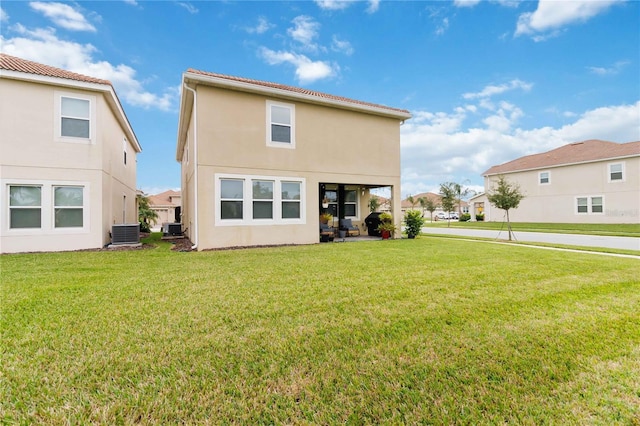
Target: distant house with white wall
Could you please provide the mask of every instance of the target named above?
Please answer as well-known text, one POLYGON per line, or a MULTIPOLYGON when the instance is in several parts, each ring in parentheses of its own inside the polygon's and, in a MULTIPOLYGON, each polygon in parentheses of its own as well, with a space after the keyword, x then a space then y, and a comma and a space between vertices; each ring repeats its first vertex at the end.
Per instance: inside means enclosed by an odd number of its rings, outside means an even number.
POLYGON ((186 234, 199 250, 225 247, 315 243, 320 241, 320 213, 328 211, 338 218, 351 219, 353 224, 362 228, 367 215, 370 189, 388 188, 395 220, 400 226, 400 124, 411 116, 408 111, 280 84, 206 72, 190 69, 183 75, 176 158, 181 164, 182 222, 186 234))
MULTIPOLYGON (((501 174, 510 182, 518 184, 525 197, 517 208, 509 212, 510 220, 517 222, 594 223, 640 223, 640 142, 617 143, 599 140, 589 140, 581 142, 571 143, 547 152, 526 156, 492 167, 483 173, 485 189, 489 190, 501 174)), ((490 205, 484 193, 470 199, 472 217, 482 211, 487 221, 502 221, 505 212, 490 205)))
POLYGON ((137 223, 136 184, 136 157, 141 148, 113 87, 109 81, 82 75, 4 54, 0 54, 0 231, 0 253, 43 251, 56 251, 101 248, 111 242, 110 233, 113 224, 137 223))
POLYGON ((149 208, 157 213, 158 217, 155 224, 154 229, 159 229, 163 224, 170 223, 180 223, 181 207, 181 191, 168 190, 158 194, 148 196, 149 204, 149 208))

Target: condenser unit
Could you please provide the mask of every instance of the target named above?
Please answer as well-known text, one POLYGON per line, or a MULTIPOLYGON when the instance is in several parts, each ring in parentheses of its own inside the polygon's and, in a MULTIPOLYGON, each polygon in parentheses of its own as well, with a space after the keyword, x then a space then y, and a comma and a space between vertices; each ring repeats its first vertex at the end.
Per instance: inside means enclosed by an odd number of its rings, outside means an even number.
POLYGON ((112 225, 112 229, 111 236, 113 245, 124 244, 138 244, 140 241, 140 226, 137 222, 136 224, 124 224, 112 225))

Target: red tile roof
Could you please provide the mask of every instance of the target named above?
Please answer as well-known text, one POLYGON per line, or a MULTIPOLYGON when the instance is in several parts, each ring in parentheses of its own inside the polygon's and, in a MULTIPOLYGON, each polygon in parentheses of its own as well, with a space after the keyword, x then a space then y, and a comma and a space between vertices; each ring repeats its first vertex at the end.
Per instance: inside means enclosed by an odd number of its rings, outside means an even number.
POLYGON ((158 194, 152 195, 151 194, 148 198, 150 206, 180 206, 181 202, 175 202, 173 199, 177 197, 181 197, 181 192, 179 191, 169 190, 158 194))
POLYGON ((2 53, 0 53, 0 69, 26 73, 50 77, 54 77, 73 80, 82 82, 112 85, 110 81, 87 76, 61 69, 27 60, 2 53))
POLYGON ((610 159, 631 156, 640 156, 640 141, 624 143, 618 143, 599 140, 587 140, 587 141, 572 143, 543 153, 525 156, 519 158, 503 164, 494 166, 483 173, 484 176, 557 166, 610 159))
POLYGON ((241 83, 250 84, 275 89, 293 92, 298 94, 311 96, 331 100, 355 104, 370 107, 384 109, 404 114, 410 114, 409 110, 395 108, 383 105, 365 102, 347 98, 324 93, 302 88, 264 81, 220 74, 191 69, 191 68, 186 71, 189 73, 233 81, 241 83))

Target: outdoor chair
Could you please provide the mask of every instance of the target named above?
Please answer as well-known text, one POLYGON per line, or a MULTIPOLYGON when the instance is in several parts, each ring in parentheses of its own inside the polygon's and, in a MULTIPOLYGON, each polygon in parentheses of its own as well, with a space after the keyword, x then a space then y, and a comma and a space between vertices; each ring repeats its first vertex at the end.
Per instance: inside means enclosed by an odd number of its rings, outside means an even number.
POLYGON ((352 236, 354 235, 358 236, 360 235, 360 231, 358 227, 358 226, 352 224, 352 220, 350 219, 340 219, 340 228, 338 229, 346 231, 348 236, 352 236))
POLYGON ((332 227, 327 224, 320 223, 320 240, 323 242, 333 241, 335 235, 335 231, 333 227, 332 227))

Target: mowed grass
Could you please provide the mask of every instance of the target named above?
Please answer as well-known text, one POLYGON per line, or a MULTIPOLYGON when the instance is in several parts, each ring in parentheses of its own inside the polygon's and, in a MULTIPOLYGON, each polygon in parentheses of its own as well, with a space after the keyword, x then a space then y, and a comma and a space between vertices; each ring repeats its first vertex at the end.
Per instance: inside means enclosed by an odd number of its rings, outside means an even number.
POLYGON ((144 251, 1 255, 2 310, 1 417, 6 424, 495 424, 640 424, 640 260, 422 237, 417 239, 189 253, 170 252, 166 245, 144 251))

